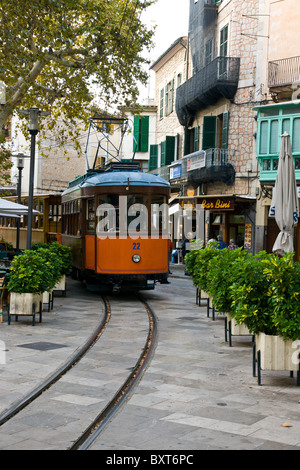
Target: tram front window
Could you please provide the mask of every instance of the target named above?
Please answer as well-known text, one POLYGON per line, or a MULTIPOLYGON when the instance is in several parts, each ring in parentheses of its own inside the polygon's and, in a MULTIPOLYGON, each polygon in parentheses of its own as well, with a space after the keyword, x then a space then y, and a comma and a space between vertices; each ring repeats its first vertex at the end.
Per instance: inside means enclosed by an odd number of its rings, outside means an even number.
POLYGON ((157 237, 160 235, 168 237, 168 230, 169 232, 168 223, 168 210, 167 199, 165 196, 157 195, 152 195, 151 204, 151 237, 157 237))
POLYGON ((142 195, 133 194, 126 196, 121 196, 117 194, 112 194, 110 195, 100 195, 99 197, 97 211, 97 235, 103 237, 116 237, 116 235, 127 237, 128 236, 135 236, 148 235, 148 222, 147 197, 142 195))

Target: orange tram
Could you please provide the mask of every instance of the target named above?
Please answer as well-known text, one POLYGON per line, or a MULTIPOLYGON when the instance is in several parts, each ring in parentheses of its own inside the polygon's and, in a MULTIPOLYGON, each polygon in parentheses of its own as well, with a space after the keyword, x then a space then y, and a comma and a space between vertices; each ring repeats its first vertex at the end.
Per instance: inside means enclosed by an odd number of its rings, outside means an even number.
POLYGON ((154 289, 156 282, 167 283, 169 270, 168 261, 168 202, 170 187, 168 182, 155 175, 139 171, 139 165, 134 163, 112 163, 101 169, 88 170, 86 174, 75 179, 62 194, 62 226, 61 243, 72 247, 73 259, 73 277, 85 281, 88 290, 105 291, 124 291, 154 289))

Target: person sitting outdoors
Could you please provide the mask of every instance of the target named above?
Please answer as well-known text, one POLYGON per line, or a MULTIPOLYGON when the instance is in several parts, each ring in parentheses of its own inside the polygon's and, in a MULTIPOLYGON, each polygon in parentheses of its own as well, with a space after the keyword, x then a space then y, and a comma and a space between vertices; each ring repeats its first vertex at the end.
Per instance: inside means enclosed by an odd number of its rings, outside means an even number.
POLYGON ((236 249, 239 247, 235 244, 235 240, 234 239, 230 239, 230 244, 228 246, 229 249, 236 249))
POLYGON ((221 249, 227 248, 227 244, 223 241, 223 239, 221 235, 218 235, 217 237, 217 241, 216 248, 221 249))

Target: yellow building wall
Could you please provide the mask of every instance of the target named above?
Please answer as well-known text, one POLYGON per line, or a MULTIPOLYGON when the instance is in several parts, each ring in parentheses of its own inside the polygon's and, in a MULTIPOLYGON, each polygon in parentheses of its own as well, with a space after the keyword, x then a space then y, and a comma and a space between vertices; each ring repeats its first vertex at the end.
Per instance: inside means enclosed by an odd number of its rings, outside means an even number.
POLYGON ((291 57, 300 56, 299 30, 300 14, 300 0, 285 0, 281 1, 270 0, 269 46, 269 61, 278 60, 291 57))

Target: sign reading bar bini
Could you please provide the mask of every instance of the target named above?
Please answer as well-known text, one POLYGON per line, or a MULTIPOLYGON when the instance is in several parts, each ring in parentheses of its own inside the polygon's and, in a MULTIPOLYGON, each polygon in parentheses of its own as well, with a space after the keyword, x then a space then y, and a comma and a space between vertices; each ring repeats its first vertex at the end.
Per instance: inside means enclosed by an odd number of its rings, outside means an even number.
POLYGON ((197 203, 202 205, 204 210, 217 210, 219 211, 234 210, 235 208, 233 199, 229 199, 221 198, 215 197, 217 198, 206 198, 198 199, 197 203))

